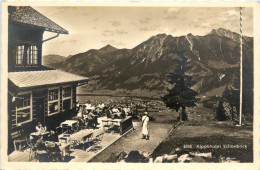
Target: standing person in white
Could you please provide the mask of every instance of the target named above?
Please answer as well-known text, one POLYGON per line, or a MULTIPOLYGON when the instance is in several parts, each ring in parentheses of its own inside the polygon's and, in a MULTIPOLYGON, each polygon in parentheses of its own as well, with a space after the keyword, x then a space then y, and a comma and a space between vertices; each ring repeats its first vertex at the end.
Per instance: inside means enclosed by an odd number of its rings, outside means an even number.
POLYGON ((142 118, 142 132, 143 138, 141 139, 144 139, 149 140, 148 129, 148 125, 149 119, 148 112, 144 112, 144 114, 142 118))

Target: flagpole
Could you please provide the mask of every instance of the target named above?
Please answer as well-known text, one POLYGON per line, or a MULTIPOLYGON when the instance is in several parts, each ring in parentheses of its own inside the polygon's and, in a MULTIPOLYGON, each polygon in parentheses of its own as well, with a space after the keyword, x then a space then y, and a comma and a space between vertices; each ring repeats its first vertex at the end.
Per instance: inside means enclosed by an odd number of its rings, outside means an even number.
POLYGON ((242 31, 242 7, 240 7, 240 100, 239 115, 239 124, 241 127, 242 123, 242 100, 243 80, 242 82, 243 74, 243 67, 242 62, 243 64, 243 59, 242 55, 243 57, 242 44, 242 36, 243 38, 242 31))

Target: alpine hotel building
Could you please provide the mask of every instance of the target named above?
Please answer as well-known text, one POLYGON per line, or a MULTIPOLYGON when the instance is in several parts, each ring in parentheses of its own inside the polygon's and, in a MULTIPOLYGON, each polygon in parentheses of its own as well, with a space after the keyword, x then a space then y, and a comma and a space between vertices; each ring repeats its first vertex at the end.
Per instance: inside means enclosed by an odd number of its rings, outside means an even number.
POLYGON ((54 130, 61 122, 67 119, 71 119, 75 112, 76 102, 76 88, 80 85, 87 84, 89 79, 85 77, 50 68, 42 65, 42 44, 46 41, 56 38, 61 34, 67 34, 69 32, 29 6, 9 6, 8 9, 9 16, 8 21, 8 136, 8 153, 13 149, 13 142, 14 138, 12 134, 16 133, 22 128, 28 135, 33 131, 35 131, 35 127, 38 122, 40 122, 50 130, 54 130), (56 33, 56 35, 43 41, 43 35, 44 31, 56 33))

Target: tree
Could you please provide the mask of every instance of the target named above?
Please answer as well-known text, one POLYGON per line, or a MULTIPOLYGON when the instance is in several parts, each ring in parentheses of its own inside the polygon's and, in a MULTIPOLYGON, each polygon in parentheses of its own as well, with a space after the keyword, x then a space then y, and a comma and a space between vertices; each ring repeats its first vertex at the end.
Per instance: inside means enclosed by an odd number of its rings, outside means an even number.
POLYGON ((233 87, 230 87, 229 89, 228 85, 224 91, 223 90, 222 96, 222 100, 226 102, 230 105, 231 109, 231 119, 234 120, 235 120, 235 117, 236 119, 238 115, 234 115, 238 113, 236 112, 239 111, 240 95, 239 88, 240 84, 239 83, 240 79, 239 76, 236 76, 233 83, 233 87))
POLYGON ((218 106, 216 110, 216 119, 222 121, 227 120, 227 118, 225 114, 225 111, 223 105, 223 100, 221 100, 218 102, 218 106))
POLYGON ((178 112, 181 107, 181 112, 179 116, 180 121, 188 119, 188 115, 186 113, 186 107, 192 107, 196 106, 195 102, 197 93, 196 91, 191 89, 190 87, 197 83, 192 80, 192 76, 188 75, 187 76, 187 71, 189 71, 192 67, 190 63, 186 57, 184 55, 185 51, 184 50, 177 52, 180 57, 180 59, 175 59, 174 61, 177 65, 173 72, 168 75, 169 79, 169 83, 173 85, 173 88, 169 89, 167 94, 164 97, 163 95, 162 99, 168 108, 174 109, 178 112))

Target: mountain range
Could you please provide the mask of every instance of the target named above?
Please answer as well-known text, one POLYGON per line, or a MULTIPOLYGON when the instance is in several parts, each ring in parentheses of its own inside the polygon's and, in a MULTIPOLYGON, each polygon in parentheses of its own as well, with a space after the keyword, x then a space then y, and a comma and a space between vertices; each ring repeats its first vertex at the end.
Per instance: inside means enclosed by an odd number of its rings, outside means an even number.
MULTIPOLYGON (((67 57, 52 55, 44 56, 44 60, 45 65, 77 74, 89 77, 91 81, 84 89, 83 92, 95 92, 101 90, 117 91, 122 93, 148 95, 160 96, 166 93, 171 86, 168 82, 168 74, 172 72, 176 65, 173 59, 179 58, 178 51, 185 50, 184 56, 187 57, 193 67, 187 74, 193 75, 193 79, 197 82, 192 88, 198 91, 200 96, 220 96, 226 86, 232 86, 235 76, 239 75, 240 51, 240 34, 221 28, 212 30, 208 35, 201 36, 189 34, 184 36, 175 37, 171 35, 164 34, 160 34, 153 36, 131 49, 118 49, 110 45, 107 45, 100 49, 92 49, 85 52, 67 57)), ((243 36, 243 72, 245 85, 251 90, 253 87, 253 37, 243 36)))

